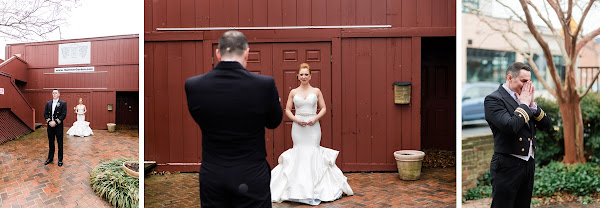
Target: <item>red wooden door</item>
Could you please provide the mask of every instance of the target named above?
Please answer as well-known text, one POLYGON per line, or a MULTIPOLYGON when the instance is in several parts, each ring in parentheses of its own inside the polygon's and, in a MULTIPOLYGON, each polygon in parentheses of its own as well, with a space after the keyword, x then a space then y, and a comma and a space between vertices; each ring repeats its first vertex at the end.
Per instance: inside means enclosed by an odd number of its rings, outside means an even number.
MULTIPOLYGON (((317 87, 321 89, 325 98, 325 102, 328 107, 328 113, 320 121, 322 132, 321 146, 332 148, 331 99, 331 45, 328 41, 323 43, 278 43, 274 44, 268 43, 253 43, 249 44, 250 51, 248 59, 247 70, 251 72, 274 77, 281 100, 281 104, 284 110, 290 90, 299 86, 299 82, 296 77, 297 69, 301 63, 306 62, 311 66, 312 76, 310 83, 313 87, 317 87)), ((284 115, 282 123, 279 127, 274 130, 266 129, 265 135, 265 139, 267 155, 267 160, 272 167, 277 166, 277 160, 280 154, 293 146, 291 136, 291 127, 292 121, 284 115)), ((213 44, 213 57, 216 48, 218 44, 213 44)), ((213 66, 217 63, 216 57, 213 66)))
MULTIPOLYGON (((250 49, 246 69, 249 71, 254 73, 263 75, 272 76, 273 72, 273 54, 272 56, 273 44, 254 43, 250 43, 249 46, 250 49)), ((267 154, 267 160, 272 168, 273 166, 272 160, 273 156, 273 147, 274 143, 273 136, 273 130, 265 128, 265 142, 267 154)), ((215 60, 213 63, 213 68, 218 62, 214 54, 218 48, 218 44, 213 44, 213 59, 215 60)))
MULTIPOLYGON (((273 67, 272 44, 253 43, 248 45, 250 49, 246 68, 248 71, 259 74, 270 76, 272 76, 273 72, 273 67)), ((265 128, 265 142, 267 154, 267 160, 273 168, 273 164, 271 158, 273 154, 273 130, 265 128)))
MULTIPOLYGON (((305 62, 309 64, 311 68, 312 78, 310 82, 311 86, 320 88, 323 94, 327 108, 327 113, 320 121, 322 134, 321 143, 322 146, 332 148, 332 140, 331 87, 331 44, 328 42, 319 42, 317 43, 283 43, 273 44, 273 74, 281 99, 282 108, 284 108, 288 98, 290 90, 299 86, 299 82, 296 77, 298 68, 301 63, 305 62)), ((267 158, 273 167, 277 164, 277 160, 280 154, 293 146, 291 135, 291 130, 292 122, 285 114, 282 123, 274 132, 274 140, 272 160, 269 154, 267 158)))

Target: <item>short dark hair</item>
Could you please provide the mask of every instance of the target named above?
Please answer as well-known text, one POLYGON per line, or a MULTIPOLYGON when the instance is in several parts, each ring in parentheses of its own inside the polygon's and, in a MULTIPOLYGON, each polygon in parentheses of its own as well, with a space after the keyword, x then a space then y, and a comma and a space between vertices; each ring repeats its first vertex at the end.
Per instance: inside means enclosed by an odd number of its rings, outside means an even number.
POLYGON ((53 91, 57 91, 59 93, 61 92, 57 89, 53 89, 53 91))
POLYGON ((248 47, 248 42, 246 38, 243 33, 242 33, 238 31, 232 30, 224 33, 219 39, 218 45, 219 49, 219 52, 221 56, 233 55, 237 56, 241 56, 245 53, 244 52, 248 47))
POLYGON ((513 78, 514 77, 517 77, 521 70, 531 71, 531 69, 527 64, 520 62, 516 62, 509 65, 506 71, 506 75, 511 74, 513 78))

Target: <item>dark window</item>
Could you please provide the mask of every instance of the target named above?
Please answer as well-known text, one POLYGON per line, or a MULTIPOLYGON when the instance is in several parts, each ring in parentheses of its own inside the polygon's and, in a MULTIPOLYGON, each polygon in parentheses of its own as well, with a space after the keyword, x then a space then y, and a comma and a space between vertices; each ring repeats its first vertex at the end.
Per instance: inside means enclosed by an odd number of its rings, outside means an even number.
POLYGON ((501 83, 505 82, 506 77, 505 75, 507 67, 512 63, 515 62, 515 52, 501 51, 481 49, 467 48, 467 83, 478 82, 488 82, 501 83))

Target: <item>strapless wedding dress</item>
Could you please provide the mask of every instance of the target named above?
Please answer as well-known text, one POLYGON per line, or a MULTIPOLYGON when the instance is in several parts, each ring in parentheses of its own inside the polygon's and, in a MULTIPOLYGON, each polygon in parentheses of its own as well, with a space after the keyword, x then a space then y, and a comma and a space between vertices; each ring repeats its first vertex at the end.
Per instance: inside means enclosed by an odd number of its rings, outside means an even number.
MULTIPOLYGON (((340 198, 342 194, 353 195, 353 192, 341 170, 336 166, 335 162, 339 153, 338 151, 320 146, 321 134, 321 129, 318 121, 313 125, 302 126, 293 122, 291 133, 294 147, 282 153, 278 159, 278 164, 271 172, 271 180, 270 185, 272 202, 293 201, 314 205, 318 205, 323 201, 333 201, 340 198)), ((314 94, 309 94, 305 99, 298 95, 293 97, 296 112, 295 116, 302 120, 307 120, 316 116, 318 97, 314 94)))
POLYGON ((79 105, 76 107, 77 111, 77 121, 74 122, 72 127, 67 131, 67 134, 71 136, 79 136, 83 137, 93 135, 93 133, 90 127, 89 126, 89 122, 85 121, 85 117, 84 110, 85 106, 79 106, 79 105))

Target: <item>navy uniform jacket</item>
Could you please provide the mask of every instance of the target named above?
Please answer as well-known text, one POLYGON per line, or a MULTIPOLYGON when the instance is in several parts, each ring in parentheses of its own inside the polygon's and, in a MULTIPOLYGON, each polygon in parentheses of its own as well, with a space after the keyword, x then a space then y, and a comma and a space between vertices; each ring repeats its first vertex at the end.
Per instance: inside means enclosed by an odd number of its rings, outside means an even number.
POLYGON ((66 117, 67 105, 66 101, 61 100, 59 99, 53 115, 52 114, 52 100, 48 101, 46 105, 45 106, 44 113, 44 117, 47 123, 47 125, 50 121, 54 120, 56 122, 57 126, 57 127, 63 124, 63 122, 66 117))
POLYGON ((552 124, 551 118, 545 114, 539 105, 536 113, 532 113, 526 104, 519 105, 507 91, 501 85, 498 89, 486 97, 484 102, 485 110, 485 118, 491 128, 494 138, 494 152, 527 156, 528 154, 530 140, 533 140, 532 144, 535 154, 536 144, 536 129, 548 130, 552 124))
POLYGON ((185 89, 189 111, 196 122, 200 126, 202 133, 202 162, 208 162, 227 166, 245 163, 252 161, 266 161, 265 134, 265 128, 274 129, 279 125, 283 117, 283 113, 277 88, 273 77, 255 74, 248 71, 238 62, 219 62, 214 69, 205 74, 188 78, 185 83, 185 89))

